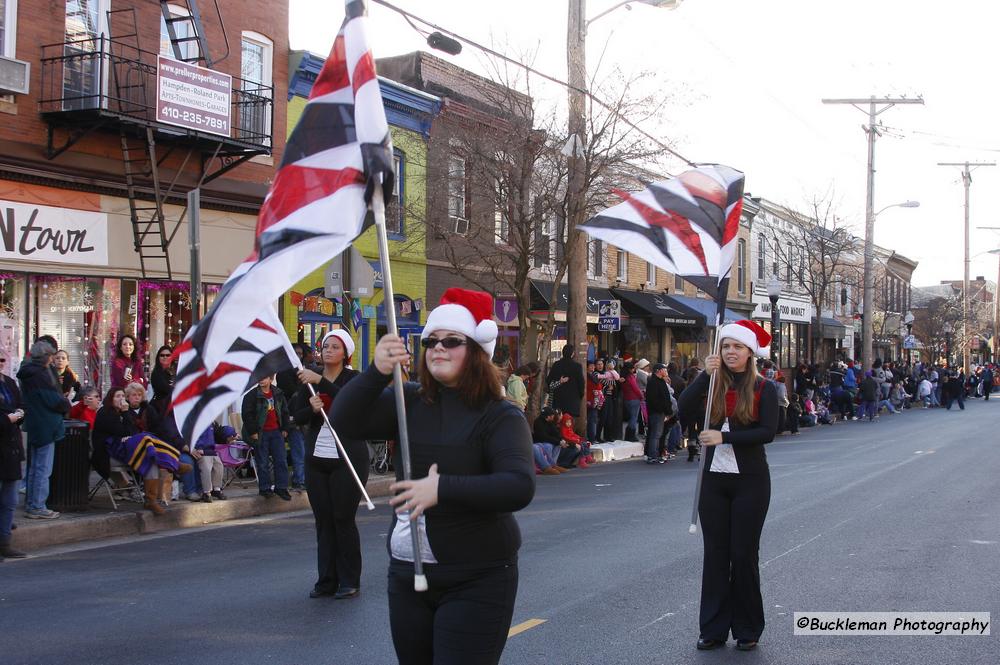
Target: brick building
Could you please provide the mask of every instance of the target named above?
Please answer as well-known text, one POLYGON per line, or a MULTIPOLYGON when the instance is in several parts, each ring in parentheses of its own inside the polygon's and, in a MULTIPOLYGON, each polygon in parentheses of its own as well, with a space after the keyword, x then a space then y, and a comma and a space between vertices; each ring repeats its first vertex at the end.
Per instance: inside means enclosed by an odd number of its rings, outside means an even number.
POLYGON ((179 0, 176 4, 119 0, 6 0, 0 53, 7 95, 0 100, 0 227, 0 353, 15 360, 23 356, 26 344, 38 334, 53 334, 70 354, 70 363, 85 382, 106 386, 108 360, 121 333, 135 334, 147 363, 160 344, 176 344, 192 321, 186 194, 201 185, 202 301, 210 300, 232 269, 252 251, 256 215, 284 146, 284 133, 271 130, 285 125, 288 1, 219 0, 219 16, 205 5, 200 13, 193 0, 179 0), (30 65, 30 77, 11 85, 21 61, 30 65))

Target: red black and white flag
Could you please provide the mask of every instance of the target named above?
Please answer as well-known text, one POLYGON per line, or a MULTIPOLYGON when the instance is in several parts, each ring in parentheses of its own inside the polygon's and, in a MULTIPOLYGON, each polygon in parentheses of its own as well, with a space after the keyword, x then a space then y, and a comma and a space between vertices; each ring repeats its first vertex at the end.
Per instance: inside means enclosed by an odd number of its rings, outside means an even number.
POLYGON ((744 174, 734 169, 719 165, 702 165, 673 178, 648 184, 644 190, 637 192, 614 191, 623 201, 600 213, 579 227, 590 235, 633 254, 696 285, 715 299, 721 311, 725 301, 725 291, 735 256, 743 198, 744 174))
POLYGON ((261 340, 261 331, 274 328, 290 353, 287 337, 269 318, 273 305, 293 285, 345 250, 364 229, 365 217, 374 188, 381 186, 388 201, 393 187, 392 146, 374 63, 367 36, 367 12, 365 0, 346 0, 345 19, 298 122, 287 142, 281 163, 259 213, 254 252, 230 275, 205 317, 189 331, 178 357, 178 376, 172 402, 179 428, 185 436, 201 434, 197 427, 205 418, 189 410, 183 418, 180 409, 194 403, 196 409, 214 411, 209 422, 240 396, 243 387, 236 388, 234 365, 243 369, 250 388, 264 369, 279 370, 294 366, 294 353, 286 364, 257 368, 243 347, 249 340, 262 363, 279 360, 277 339, 261 340), (217 390, 218 396, 206 401, 202 392, 217 390), (201 376, 189 384, 181 382, 181 377, 201 376))

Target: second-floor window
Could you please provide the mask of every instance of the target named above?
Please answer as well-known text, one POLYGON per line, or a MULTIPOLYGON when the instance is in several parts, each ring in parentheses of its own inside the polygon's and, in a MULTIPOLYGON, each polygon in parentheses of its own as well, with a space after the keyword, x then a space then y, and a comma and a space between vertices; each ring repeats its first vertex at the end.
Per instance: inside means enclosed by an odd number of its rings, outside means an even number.
POLYGON ((674 275, 674 287, 675 291, 682 293, 684 288, 684 282, 683 278, 679 275, 674 275))
POLYGON ((647 266, 646 283, 648 287, 656 287, 656 267, 654 263, 647 262, 647 266))
POLYGON ((588 242, 588 272, 590 276, 597 278, 603 277, 604 273, 604 246, 602 240, 591 238, 588 242))
POLYGON ((766 253, 767 245, 766 238, 762 235, 758 236, 757 261, 757 281, 762 284, 765 278, 766 266, 766 253))
POLYGON ((401 236, 404 231, 403 219, 404 213, 403 207, 405 183, 405 167, 402 153, 394 152, 393 162, 394 172, 393 192, 391 197, 385 204, 386 228, 387 233, 401 236))
POLYGON ((737 247, 737 284, 738 292, 742 294, 746 292, 746 265, 747 261, 746 252, 746 239, 739 239, 737 247))
POLYGON ((494 243, 502 245, 508 245, 510 229, 509 225, 508 210, 509 200, 506 186, 501 178, 495 178, 494 183, 495 209, 494 216, 495 227, 494 230, 494 243))
POLYGON ((452 232, 463 235, 468 232, 469 224, 466 207, 467 200, 466 177, 466 164, 462 158, 455 156, 450 156, 447 162, 447 170, 448 214, 452 232))
POLYGON ((15 48, 17 5, 17 0, 0 0, 0 55, 12 58, 16 57, 15 48))
POLYGON ((628 268, 627 253, 623 250, 617 250, 616 267, 616 278, 623 282, 627 282, 628 278, 628 268))
POLYGON ((271 121, 270 106, 272 91, 272 75, 273 45, 270 39, 257 33, 243 32, 241 47, 242 52, 241 75, 242 81, 236 109, 239 115, 238 124, 242 136, 248 139, 263 142, 271 137, 271 121))
MULTIPOLYGON (((166 21, 161 15, 160 24, 160 44, 159 53, 170 58, 177 58, 170 39, 166 21)), ((195 41, 179 41, 178 45, 180 50, 181 60, 191 61, 199 57, 199 48, 195 41)), ((175 37, 179 40, 190 38, 194 36, 193 24, 188 20, 180 20, 172 23, 175 37)), ((189 17, 190 13, 187 9, 174 5, 168 5, 171 18, 180 18, 189 17)))

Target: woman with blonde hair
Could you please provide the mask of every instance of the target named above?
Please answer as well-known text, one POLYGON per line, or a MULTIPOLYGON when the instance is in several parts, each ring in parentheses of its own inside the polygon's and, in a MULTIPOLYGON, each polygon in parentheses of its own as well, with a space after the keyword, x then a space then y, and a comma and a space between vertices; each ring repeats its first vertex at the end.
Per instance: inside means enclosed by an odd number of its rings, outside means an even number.
POLYGON ((737 642, 736 649, 748 651, 756 647, 764 627, 764 616, 758 565, 760 536, 769 505, 770 493, 770 476, 764 448, 776 435, 778 415, 777 393, 774 384, 758 375, 753 356, 767 357, 771 336, 753 321, 742 320, 721 327, 718 332, 721 354, 708 356, 705 368, 680 396, 679 407, 682 419, 690 422, 703 417, 712 373, 716 375, 711 403, 710 427, 699 434, 699 442, 706 449, 699 510, 704 547, 698 650, 707 650, 724 646, 731 632, 737 642))

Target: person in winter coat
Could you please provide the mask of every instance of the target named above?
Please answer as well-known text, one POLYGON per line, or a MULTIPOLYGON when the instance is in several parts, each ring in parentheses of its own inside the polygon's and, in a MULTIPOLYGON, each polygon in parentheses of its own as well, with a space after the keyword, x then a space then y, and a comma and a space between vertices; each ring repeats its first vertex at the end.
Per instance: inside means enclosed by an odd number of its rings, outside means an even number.
POLYGON ((64 416, 70 409, 70 405, 57 384, 50 365, 56 349, 44 340, 38 340, 31 347, 29 361, 21 366, 17 374, 25 412, 23 427, 27 435, 27 443, 31 453, 27 470, 26 489, 26 516, 31 519, 53 519, 59 517, 58 513, 47 508, 46 503, 54 458, 55 442, 65 437, 64 416))
MULTIPOLYGON (((493 665, 499 661, 509 632, 518 586, 517 554, 522 540, 513 513, 527 506, 534 496, 535 482, 531 434, 522 412, 502 397, 502 382, 491 360, 499 331, 492 319, 493 303, 490 294, 453 288, 445 291, 440 305, 430 313, 422 333, 423 356, 419 365, 420 384, 403 384, 414 479, 402 481, 398 447, 394 461, 398 481, 389 489, 397 494, 389 501, 395 510, 388 538, 390 559, 388 581, 390 627, 397 658, 401 664, 460 663, 464 665, 493 665), (428 593, 415 592, 414 554, 410 528, 419 529, 428 593)), ((371 366, 343 388, 332 404, 333 426, 346 437, 397 439, 398 430, 394 391, 389 387, 394 366, 408 364, 410 355, 400 337, 386 334, 378 342, 371 366)))
POLYGON ((584 396, 585 384, 582 366, 575 360, 573 347, 568 344, 562 349, 562 358, 553 364, 546 379, 546 383, 553 394, 552 406, 562 412, 569 413, 575 417, 580 416, 580 406, 584 396))
POLYGON ((533 442, 552 445, 551 455, 557 466, 563 469, 572 468, 576 463, 580 455, 579 449, 568 442, 562 435, 559 422, 560 412, 556 409, 548 407, 542 409, 533 426, 533 442))
POLYGON ((173 390, 175 378, 175 369, 171 361, 173 350, 171 346, 167 345, 163 345, 158 349, 154 363, 154 367, 151 373, 150 379, 150 383, 153 389, 153 400, 165 398, 169 398, 173 390))
POLYGON ((68 353, 64 350, 57 350, 53 357, 52 366, 56 373, 57 381, 64 396, 74 401, 79 401, 82 387, 80 381, 75 373, 69 366, 69 358, 68 353))
POLYGON ((664 430, 666 420, 673 412, 670 391, 666 382, 668 375, 667 366, 657 362, 653 367, 653 371, 647 383, 646 400, 649 417, 645 454, 647 464, 659 464, 664 462, 660 455, 659 446, 664 430))
POLYGON ((755 649, 765 626, 759 569, 759 544, 770 501, 771 481, 764 446, 774 439, 777 426, 777 397, 774 384, 758 377, 753 356, 767 357, 771 336, 754 321, 742 320, 718 329, 721 354, 706 358, 706 371, 690 384, 678 400, 682 419, 704 418, 711 373, 716 373, 709 415, 710 427, 699 434, 700 443, 707 447, 699 508, 704 547, 698 650, 709 650, 724 646, 730 634, 737 640, 736 649, 746 651, 755 649))
MULTIPOLYGON (((317 579, 309 595, 312 599, 329 596, 342 600, 358 597, 363 563, 360 536, 356 523, 356 515, 362 495, 322 415, 336 403, 342 390, 360 374, 349 366, 355 349, 353 338, 343 329, 327 332, 320 343, 322 368, 300 370, 298 376, 301 383, 292 402, 295 421, 303 430, 306 452, 306 488, 315 523, 317 546, 317 579), (312 397, 306 384, 311 384, 317 394, 312 397)), ((338 427, 337 432, 345 452, 362 482, 367 482, 370 467, 368 447, 363 439, 350 437, 338 427)))
POLYGON ((622 396, 627 420, 627 424, 624 437, 626 441, 638 441, 638 421, 643 395, 638 383, 634 366, 630 363, 624 363, 622 376, 625 380, 622 384, 622 396))
POLYGON ((22 558, 27 555, 11 546, 14 511, 18 502, 18 487, 21 476, 21 463, 25 458, 21 435, 20 424, 24 417, 20 391, 16 382, 7 375, 0 373, 0 558, 22 558))
POLYGON ((133 382, 146 386, 147 380, 144 374, 143 365, 135 337, 129 334, 125 334, 120 336, 116 346, 115 356, 111 363, 110 376, 112 386, 122 388, 133 382))
POLYGON ((533 376, 533 369, 527 365, 522 365, 515 370, 508 379, 506 385, 506 398, 517 406, 524 412, 526 408, 528 399, 528 393, 525 382, 533 376))
POLYGON ((874 375, 872 370, 868 370, 863 381, 860 388, 862 404, 860 417, 863 418, 866 414, 870 422, 877 416, 877 406, 880 395, 880 385, 874 375))
POLYGON ((601 416, 601 410, 604 404, 604 394, 603 385, 598 377, 598 373, 603 370, 603 360, 588 361, 586 378, 587 416, 587 439, 590 444, 598 443, 598 427, 601 416))
POLYGON ((593 462, 593 458, 590 454, 590 444, 586 441, 574 431, 574 422, 571 414, 565 413, 559 415, 559 419, 560 433, 562 437, 570 446, 575 447, 579 454, 577 461, 577 466, 582 469, 587 468, 589 464, 593 462))
POLYGON ((80 401, 73 405, 68 414, 68 419, 82 421, 88 423, 88 429, 92 430, 97 412, 101 405, 101 399, 98 389, 92 386, 88 386, 81 389, 79 396, 80 401))
POLYGON ((272 381, 272 377, 264 377, 259 383, 258 387, 247 393, 243 400, 241 411, 243 426, 243 440, 253 446, 256 459, 256 470, 258 475, 259 495, 269 499, 276 495, 286 501, 292 500, 288 490, 289 479, 285 441, 288 435, 290 423, 288 405, 283 393, 272 381), (273 468, 274 491, 271 490, 272 475, 273 468))
POLYGON ((953 402, 957 400, 960 409, 964 410, 965 377, 964 372, 960 371, 957 375, 953 372, 950 375, 943 389, 943 393, 946 398, 945 404, 946 410, 950 410, 953 402))

